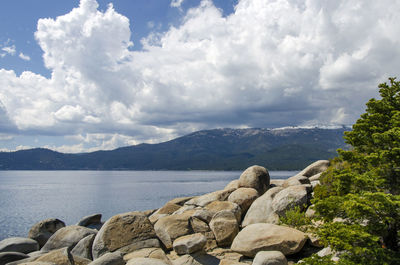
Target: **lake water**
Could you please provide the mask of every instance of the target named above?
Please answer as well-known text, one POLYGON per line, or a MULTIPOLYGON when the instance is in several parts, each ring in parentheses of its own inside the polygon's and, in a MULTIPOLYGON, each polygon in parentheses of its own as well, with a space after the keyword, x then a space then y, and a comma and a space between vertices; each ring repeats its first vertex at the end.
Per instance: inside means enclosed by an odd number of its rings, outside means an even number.
MULTIPOLYGON (((69 225, 77 223, 82 217, 97 213, 103 214, 103 221, 117 214, 132 211, 139 211, 158 208, 171 199, 178 197, 199 195, 222 189, 232 180, 239 178, 241 172, 237 171, 0 171, 0 240, 8 237, 17 236, 26 237, 31 226, 37 222, 49 218, 57 218, 69 225)), ((270 171, 271 178, 286 178, 298 173, 292 171, 270 171)))

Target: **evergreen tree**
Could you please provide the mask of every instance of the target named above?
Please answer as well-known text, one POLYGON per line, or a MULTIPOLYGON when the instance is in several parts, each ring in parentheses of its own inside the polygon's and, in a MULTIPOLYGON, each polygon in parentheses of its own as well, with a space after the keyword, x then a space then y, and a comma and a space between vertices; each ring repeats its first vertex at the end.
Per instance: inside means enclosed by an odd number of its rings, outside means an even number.
MULTIPOLYGON (((340 156, 333 160, 330 167, 321 178, 321 185, 316 188, 314 202, 317 215, 323 221, 317 233, 325 244, 331 246, 334 250, 343 252, 339 261, 340 264, 400 264, 399 249, 400 205, 400 84, 395 78, 389 78, 390 84, 384 83, 379 85, 381 99, 372 99, 368 102, 366 111, 354 125, 352 131, 345 133, 345 140, 352 147, 349 151, 338 150, 340 156)), ((318 258, 314 257, 307 260, 308 264, 318 264, 318 258)))

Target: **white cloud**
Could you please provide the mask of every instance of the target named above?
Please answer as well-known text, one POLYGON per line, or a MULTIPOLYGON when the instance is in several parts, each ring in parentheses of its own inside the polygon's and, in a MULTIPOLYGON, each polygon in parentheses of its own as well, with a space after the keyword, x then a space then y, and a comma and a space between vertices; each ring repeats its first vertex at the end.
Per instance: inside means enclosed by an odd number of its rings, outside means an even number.
POLYGON ((19 56, 22 60, 29 61, 31 60, 30 56, 26 55, 21 52, 20 52, 19 56))
POLYGON ((5 54, 14 55, 15 55, 16 51, 16 46, 14 45, 10 45, 12 46, 6 46, 1 48, 1 50, 5 52, 5 54))
MULTIPOLYGON (((23 134, 31 131, 63 135, 109 135, 101 141, 95 137, 84 137, 86 142, 71 146, 71 150, 89 149, 87 141, 100 148, 112 148, 129 143, 161 141, 198 129, 217 127, 273 127, 277 126, 340 123, 352 123, 364 109, 365 102, 377 94, 376 85, 390 76, 396 76, 400 67, 400 30, 395 19, 400 11, 400 3, 395 1, 349 0, 332 1, 306 0, 291 1, 241 0, 235 8, 235 12, 227 17, 208 0, 203 0, 199 6, 188 11, 182 24, 163 33, 153 34, 143 39, 144 51, 131 51, 129 20, 110 7, 104 12, 99 11, 95 0, 81 0, 79 7, 57 19, 40 19, 35 36, 43 51, 44 64, 52 73, 50 79, 27 71, 18 76, 12 71, 0 69, 0 100, 4 106, 1 114, 23 134)), ((179 6, 183 2, 177 0, 170 3, 179 6)), ((54 147, 69 151, 68 147, 54 147)))
POLYGON ((179 7, 177 8, 181 7, 181 6, 184 1, 185 0, 172 0, 170 5, 173 7, 179 7))

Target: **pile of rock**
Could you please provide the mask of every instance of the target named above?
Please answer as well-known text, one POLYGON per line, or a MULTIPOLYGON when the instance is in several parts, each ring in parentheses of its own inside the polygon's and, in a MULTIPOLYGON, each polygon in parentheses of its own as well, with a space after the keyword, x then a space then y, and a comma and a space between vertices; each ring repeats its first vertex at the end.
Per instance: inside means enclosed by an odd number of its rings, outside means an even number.
POLYGON ((177 198, 168 202, 157 211, 130 212, 117 215, 102 223, 100 214, 85 217, 75 225, 67 226, 59 219, 50 219, 39 222, 32 227, 27 238, 9 238, 0 242, 0 264, 22 264, 37 265, 52 264, 131 265, 180 265, 186 264, 229 265, 252 264, 258 265, 267 264, 284 264, 293 263, 293 257, 301 257, 303 252, 309 251, 309 246, 314 245, 307 234, 286 226, 279 225, 279 218, 288 210, 298 206, 305 209, 310 205, 313 189, 318 183, 319 175, 329 166, 329 161, 322 160, 314 163, 296 175, 286 180, 270 180, 268 170, 259 166, 253 166, 245 170, 238 179, 231 182, 222 190, 195 197, 177 198))

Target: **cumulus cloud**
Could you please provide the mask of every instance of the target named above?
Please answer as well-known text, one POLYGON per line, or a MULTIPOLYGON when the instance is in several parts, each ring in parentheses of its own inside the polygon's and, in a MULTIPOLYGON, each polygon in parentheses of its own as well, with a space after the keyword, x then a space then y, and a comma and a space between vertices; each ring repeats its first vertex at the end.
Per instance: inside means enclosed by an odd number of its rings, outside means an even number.
MULTIPOLYGON (((85 135, 83 142, 89 141, 99 148, 111 148, 129 143, 161 141, 199 129, 218 127, 271 127, 337 123, 352 124, 363 110, 365 102, 377 94, 376 86, 390 76, 396 76, 400 65, 400 31, 396 18, 400 10, 400 5, 397 1, 347 0, 330 1, 308 0, 239 0, 233 14, 226 17, 208 0, 203 0, 199 6, 188 11, 181 24, 163 33, 155 33, 142 39, 143 51, 131 51, 129 20, 110 5, 106 11, 99 11, 96 0, 81 0, 79 6, 64 16, 39 20, 35 36, 42 49, 45 65, 52 73, 50 79, 27 71, 18 76, 11 70, 0 69, 0 99, 4 107, 0 114, 6 117, 19 133, 37 132, 55 135, 85 135), (107 135, 106 138, 87 137, 87 135, 107 135)), ((70 150, 84 150, 87 146, 79 143, 70 150)), ((182 1, 175 0, 170 3, 179 7, 182 1)))
POLYGON ((31 60, 30 56, 26 55, 21 52, 20 51, 19 56, 22 60, 29 61, 31 60))

